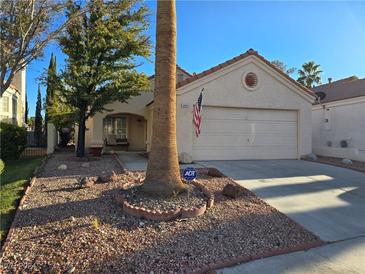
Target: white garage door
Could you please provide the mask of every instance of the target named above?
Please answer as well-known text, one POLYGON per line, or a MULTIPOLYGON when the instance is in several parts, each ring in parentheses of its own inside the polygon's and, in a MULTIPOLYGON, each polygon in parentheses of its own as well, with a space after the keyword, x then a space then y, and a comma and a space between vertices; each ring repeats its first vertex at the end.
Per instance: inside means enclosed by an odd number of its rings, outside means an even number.
POLYGON ((297 111, 283 110, 255 109, 234 108, 212 107, 203 107, 202 114, 202 128, 200 138, 194 138, 193 151, 194 160, 229 160, 252 159, 296 159, 298 154, 297 133, 297 111))

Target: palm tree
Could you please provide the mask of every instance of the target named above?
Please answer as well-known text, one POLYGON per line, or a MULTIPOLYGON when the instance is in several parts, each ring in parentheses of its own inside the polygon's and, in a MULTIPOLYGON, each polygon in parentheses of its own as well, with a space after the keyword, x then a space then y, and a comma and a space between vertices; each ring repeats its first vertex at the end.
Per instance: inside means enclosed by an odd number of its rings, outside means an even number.
POLYGON ((183 190, 184 186, 181 180, 178 160, 176 140, 176 15, 175 0, 157 1, 156 40, 155 81, 153 112, 153 124, 151 146, 145 181, 143 185, 143 191, 153 195, 164 196, 168 196, 183 190))
POLYGON ((316 64, 313 60, 309 62, 305 63, 302 65, 302 69, 298 70, 299 77, 297 81, 308 88, 312 88, 314 84, 314 83, 319 84, 321 83, 321 78, 320 74, 323 72, 320 69, 320 65, 316 64))

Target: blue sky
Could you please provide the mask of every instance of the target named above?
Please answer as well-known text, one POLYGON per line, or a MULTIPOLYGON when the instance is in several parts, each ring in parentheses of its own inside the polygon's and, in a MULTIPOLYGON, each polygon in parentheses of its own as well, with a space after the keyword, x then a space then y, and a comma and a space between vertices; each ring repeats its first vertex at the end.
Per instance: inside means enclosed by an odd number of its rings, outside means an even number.
MULTIPOLYGON (((283 2, 271 1, 267 2, 255 1, 177 1, 177 63, 189 72, 200 72, 244 52, 252 47, 269 60, 279 59, 284 62, 290 67, 300 68, 303 63, 312 60, 321 65, 323 72, 321 81, 326 82, 329 76, 335 80, 354 75, 365 79, 365 2, 340 2, 336 1, 312 2, 283 2)), ((32 63, 27 67, 27 87, 29 107, 29 117, 34 116, 38 83, 37 79, 48 66, 51 53, 56 53, 59 70, 64 64, 64 56, 56 44, 52 44, 47 47, 43 58, 32 63)), ((155 38, 155 19, 156 1, 145 2, 151 10, 149 35, 154 44, 155 38)), ((150 61, 145 60, 140 69, 149 75, 154 73, 153 54, 150 61)), ((45 95, 45 87, 41 87, 43 98, 45 95)))

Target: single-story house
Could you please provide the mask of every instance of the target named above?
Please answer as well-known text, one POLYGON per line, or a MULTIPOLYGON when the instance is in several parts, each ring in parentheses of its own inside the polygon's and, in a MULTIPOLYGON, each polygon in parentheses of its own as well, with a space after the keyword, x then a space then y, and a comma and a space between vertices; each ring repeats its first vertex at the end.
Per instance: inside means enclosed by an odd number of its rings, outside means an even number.
MULTIPOLYGON (((184 155, 193 160, 227 160, 250 159, 297 159, 312 152, 312 104, 315 100, 314 93, 298 83, 274 66, 255 51, 251 49, 244 53, 201 73, 192 75, 181 68, 177 66, 177 142, 179 155, 184 155), (192 110, 203 87, 202 120, 201 135, 197 138, 194 133, 192 110)), ((130 99, 128 103, 115 102, 105 107, 114 111, 98 113, 87 121, 86 147, 103 145, 105 149, 115 146, 123 146, 131 150, 150 151, 153 109, 153 92, 149 91, 130 99)), ((153 91, 153 77, 151 77, 151 86, 153 91)))
POLYGON ((326 84, 314 88, 313 91, 318 95, 319 99, 313 106, 312 118, 313 124, 313 152, 319 155, 351 159, 361 161, 365 161, 365 79, 359 79, 353 76, 348 78, 336 81, 330 81, 326 84))

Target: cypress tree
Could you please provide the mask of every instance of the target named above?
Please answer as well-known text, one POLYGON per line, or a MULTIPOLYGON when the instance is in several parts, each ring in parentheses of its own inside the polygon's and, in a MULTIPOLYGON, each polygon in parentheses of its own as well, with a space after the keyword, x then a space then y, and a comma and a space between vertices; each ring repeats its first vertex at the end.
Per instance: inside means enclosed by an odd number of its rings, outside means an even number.
POLYGON ((41 114, 42 106, 42 101, 41 96, 40 85, 38 85, 38 91, 36 107, 35 114, 35 126, 34 133, 35 139, 37 146, 39 146, 41 145, 42 137, 42 118, 41 114))
POLYGON ((47 78, 46 100, 45 105, 45 126, 47 130, 47 124, 49 120, 49 113, 48 109, 51 107, 55 93, 55 89, 56 71, 56 56, 52 53, 48 69, 47 78))

